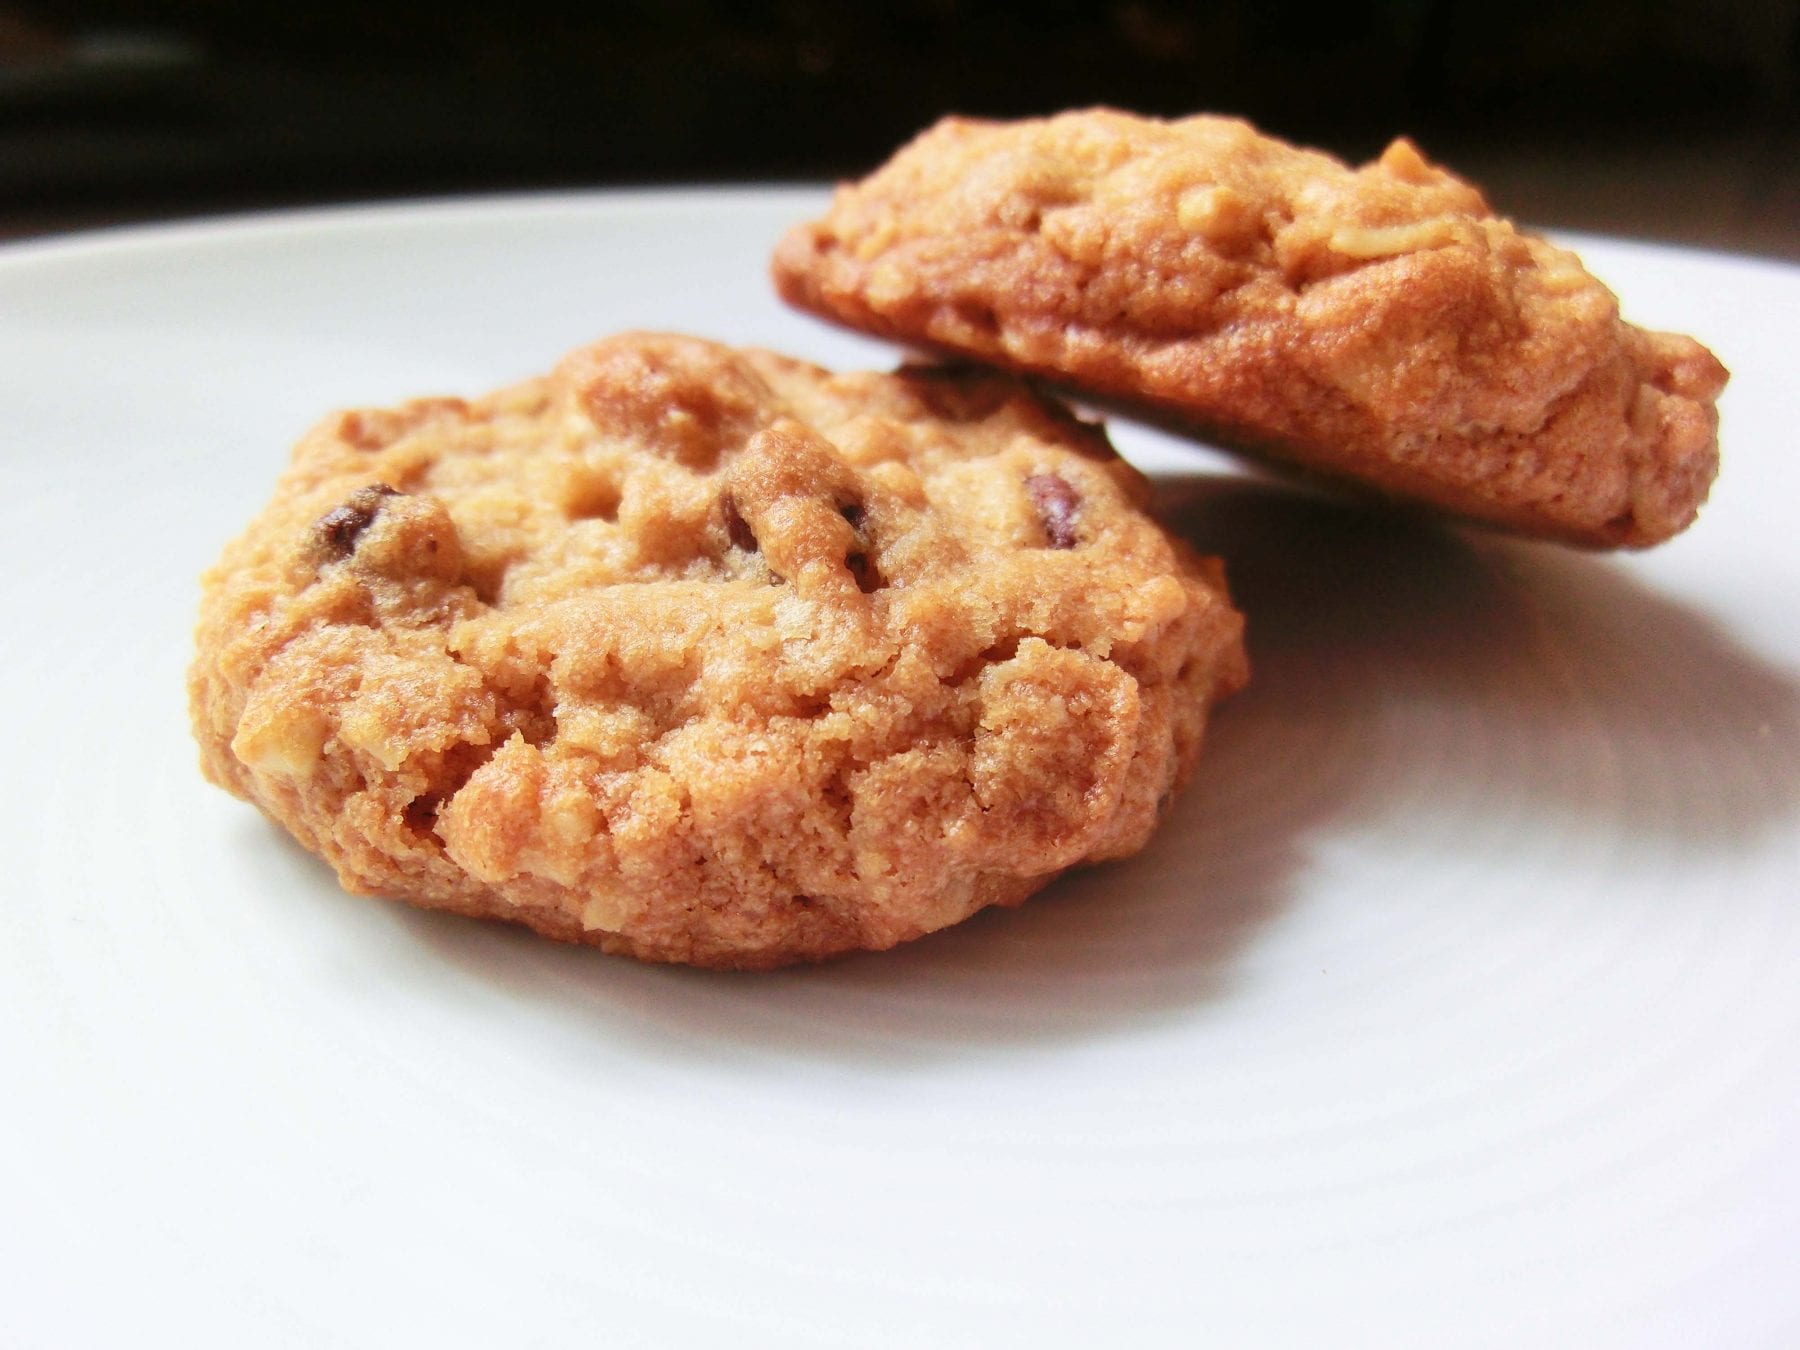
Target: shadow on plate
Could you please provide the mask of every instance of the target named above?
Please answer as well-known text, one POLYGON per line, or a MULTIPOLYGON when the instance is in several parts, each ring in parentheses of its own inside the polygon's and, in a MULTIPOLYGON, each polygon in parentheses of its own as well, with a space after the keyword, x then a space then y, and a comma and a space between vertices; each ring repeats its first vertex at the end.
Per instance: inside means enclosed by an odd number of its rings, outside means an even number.
POLYGON ((1207 476, 1158 480, 1158 512, 1198 547, 1226 557, 1236 601, 1249 617, 1257 705, 1270 720, 1329 717, 1349 736, 1378 716, 1408 736, 1379 736, 1366 748, 1394 761, 1362 775, 1361 791, 1338 808, 1361 815, 1378 813, 1395 792, 1410 799, 1409 778, 1428 773, 1445 789, 1474 788, 1547 820, 1586 818, 1627 839, 1673 838, 1688 848, 1732 848, 1791 815, 1800 797, 1800 686, 1791 675, 1742 647, 1709 618, 1641 584, 1620 559, 1480 532, 1445 529, 1402 512, 1357 506, 1239 478, 1207 476))
POLYGON ((1237 477, 1161 479, 1159 508, 1180 533, 1229 560, 1235 596, 1250 618, 1253 685, 1219 711, 1195 779, 1148 850, 1130 861, 1072 874, 1016 911, 994 912, 892 952, 766 976, 733 976, 637 965, 506 929, 393 907, 394 920, 451 963, 563 1022, 687 1057, 757 1057, 892 1064, 1054 1046, 1168 1018, 1192 1018, 1252 976, 1254 943, 1296 903, 1317 840, 1349 836, 1402 850, 1423 813, 1442 831, 1485 828, 1500 811, 1522 831, 1604 831, 1610 845, 1729 850, 1790 816, 1800 798, 1800 691, 1789 677, 1738 646, 1704 617, 1648 590, 1608 558, 1459 531, 1237 477))

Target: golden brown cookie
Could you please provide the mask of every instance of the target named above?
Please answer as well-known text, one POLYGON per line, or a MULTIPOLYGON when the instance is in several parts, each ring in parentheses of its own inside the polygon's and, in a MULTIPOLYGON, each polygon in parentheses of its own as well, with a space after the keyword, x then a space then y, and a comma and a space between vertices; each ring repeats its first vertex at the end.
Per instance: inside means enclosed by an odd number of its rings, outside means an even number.
POLYGON ((1031 372, 1283 460, 1518 531, 1594 546, 1647 546, 1678 532, 1693 519, 1717 470, 1716 400, 1727 378, 1721 363, 1691 338, 1642 330, 1620 320, 1615 299, 1573 256, 1495 216, 1477 189, 1427 162, 1403 139, 1361 169, 1262 135, 1241 121, 1204 115, 1167 123, 1100 109, 1005 125, 950 118, 927 131, 866 180, 840 189, 824 219, 796 228, 777 247, 773 277, 789 302, 858 329, 1031 372))
POLYGON ((893 945, 1034 892, 1067 867, 1135 852, 1195 760, 1210 705, 1245 679, 1240 623, 1215 561, 1196 557, 1143 514, 1144 483, 1092 428, 1005 376, 938 370, 836 375, 777 355, 640 333, 574 351, 551 374, 476 400, 436 399, 332 417, 301 441, 272 503, 206 576, 190 703, 208 777, 259 806, 335 867, 348 889, 496 919, 649 959, 748 969, 893 945))

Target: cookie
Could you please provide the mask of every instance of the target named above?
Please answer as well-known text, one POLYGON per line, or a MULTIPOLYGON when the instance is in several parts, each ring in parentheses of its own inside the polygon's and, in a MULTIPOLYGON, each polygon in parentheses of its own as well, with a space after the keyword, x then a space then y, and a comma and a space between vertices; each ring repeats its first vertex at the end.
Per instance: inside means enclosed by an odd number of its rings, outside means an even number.
POLYGON ((1491 524, 1587 546, 1649 546, 1693 521, 1718 467, 1716 400, 1728 376, 1718 361, 1692 338, 1646 331, 1621 321, 1614 297, 1571 255, 1495 216, 1475 187, 1430 164, 1404 139, 1360 169, 1262 135, 1242 121, 1202 115, 1167 123, 1099 109, 1009 125, 950 118, 927 131, 866 180, 840 189, 823 219, 794 229, 777 246, 772 275, 787 301, 857 329, 1039 375, 1232 446, 1491 524))
POLYGON ((271 503, 206 576, 189 695, 207 776, 257 805, 335 868, 347 889, 530 926, 542 933, 648 959, 751 969, 895 945, 994 905, 1015 905, 1069 867, 1137 851, 1194 763, 1211 704, 1245 680, 1241 627, 1216 561, 1198 557, 1144 514, 1146 484, 1092 427, 1004 375, 940 369, 837 375, 784 357, 681 337, 629 334, 576 351, 545 376, 476 400, 434 399, 332 417, 301 441, 271 503))

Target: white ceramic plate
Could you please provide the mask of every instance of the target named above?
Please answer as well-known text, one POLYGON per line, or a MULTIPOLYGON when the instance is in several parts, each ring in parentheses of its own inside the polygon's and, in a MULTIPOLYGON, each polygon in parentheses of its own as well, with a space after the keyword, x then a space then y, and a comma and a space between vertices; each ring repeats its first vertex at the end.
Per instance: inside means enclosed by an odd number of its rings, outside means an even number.
POLYGON ((351 211, 99 236, 0 251, 0 508, 8 728, 0 787, 0 1341, 9 1346, 1069 1345, 1790 1346, 1800 1343, 1800 561, 1794 538, 1800 274, 1777 265, 1589 240, 1583 250, 1637 321, 1699 333, 1731 366, 1722 482, 1692 533, 1643 557, 1609 558, 1425 527, 1265 486, 1205 452, 1120 424, 1118 443, 1162 479, 1165 506, 1201 545, 1227 554, 1252 623, 1255 686, 1221 713, 1197 782, 1148 853, 894 954, 766 977, 658 969, 339 892, 326 869, 198 776, 181 693, 199 571, 263 501, 293 439, 331 407, 496 386, 608 331, 648 325, 773 346, 842 366, 893 356, 781 309, 764 280, 767 249, 821 194, 740 192, 512 200, 351 211))

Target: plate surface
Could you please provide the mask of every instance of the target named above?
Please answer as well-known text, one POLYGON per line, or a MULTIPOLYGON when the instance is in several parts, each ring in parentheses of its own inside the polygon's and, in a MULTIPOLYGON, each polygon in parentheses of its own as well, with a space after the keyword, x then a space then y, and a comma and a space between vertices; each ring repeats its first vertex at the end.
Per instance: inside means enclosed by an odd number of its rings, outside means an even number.
POLYGON ((1800 565, 1793 353, 1800 344, 1800 272, 1772 264, 1586 239, 1578 244, 1636 321, 1699 334, 1735 371, 1724 405, 1726 470, 1697 527, 1661 550, 1617 559, 1430 527, 1273 486, 1205 451, 1117 422, 1119 446, 1157 476, 1165 510, 1202 547, 1225 554, 1251 624, 1255 685, 1220 713, 1196 782, 1148 853, 1070 878, 1028 905, 887 955, 761 978, 658 969, 339 892, 327 870, 197 775, 181 689, 200 569, 263 502, 293 440, 329 408, 497 386, 611 330, 652 326, 771 346, 840 366, 892 363, 893 353, 782 310, 764 280, 767 249, 822 193, 734 192, 450 202, 123 233, 0 250, 0 582, 11 643, 0 673, 12 724, 0 796, 0 1216, 0 1341, 10 1346, 949 1345, 1800 1345, 1800 565))

